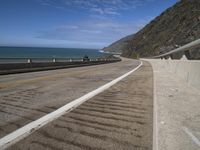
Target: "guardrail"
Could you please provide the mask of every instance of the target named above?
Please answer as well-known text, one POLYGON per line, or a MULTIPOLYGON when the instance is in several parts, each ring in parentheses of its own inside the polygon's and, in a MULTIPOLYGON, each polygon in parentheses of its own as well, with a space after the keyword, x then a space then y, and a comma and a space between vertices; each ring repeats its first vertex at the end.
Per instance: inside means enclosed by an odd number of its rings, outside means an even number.
MULTIPOLYGON (((81 62, 85 61, 84 58, 11 58, 7 57, 9 58, 0 58, 0 64, 15 63, 42 63, 49 62, 47 63, 54 62, 52 63, 59 62, 81 62)), ((119 58, 114 57, 112 58, 93 58, 87 60, 89 61, 103 61, 118 60, 119 58)))
POLYGON ((93 59, 75 58, 71 58, 67 59, 61 58, 56 58, 51 59, 47 58, 6 58, 0 58, 0 75, 3 75, 17 73, 21 73, 37 71, 49 70, 66 68, 79 67, 86 66, 103 64, 116 62, 121 61, 121 59, 116 57, 112 57, 114 58, 97 58, 93 59))
POLYGON ((197 40, 196 40, 190 43, 176 49, 171 51, 164 54, 162 54, 157 56, 151 57, 154 58, 159 58, 163 59, 164 58, 166 59, 170 57, 172 59, 179 59, 183 57, 184 54, 186 58, 189 59, 193 59, 192 55, 191 57, 191 53, 190 51, 200 46, 200 39, 199 39, 197 40))

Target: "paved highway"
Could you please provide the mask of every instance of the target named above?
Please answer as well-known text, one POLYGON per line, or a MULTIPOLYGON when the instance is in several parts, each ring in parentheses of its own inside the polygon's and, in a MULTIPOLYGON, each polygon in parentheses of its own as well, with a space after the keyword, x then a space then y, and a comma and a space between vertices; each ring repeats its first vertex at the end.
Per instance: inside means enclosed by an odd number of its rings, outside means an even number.
MULTIPOLYGON (((9 149, 117 149, 151 149, 152 145, 152 104, 153 100, 152 77, 152 70, 149 64, 145 63, 140 69, 115 85, 108 90, 96 96, 76 109, 45 126, 9 149)), ((31 73, 5 76, 1 76, 0 81, 0 90, 1 94, 0 99, 0 136, 2 137, 23 126, 28 123, 33 121, 46 114, 53 111, 67 103, 81 96, 118 77, 131 70, 138 65, 138 61, 127 59, 123 59, 123 61, 118 63, 78 68, 31 73)))

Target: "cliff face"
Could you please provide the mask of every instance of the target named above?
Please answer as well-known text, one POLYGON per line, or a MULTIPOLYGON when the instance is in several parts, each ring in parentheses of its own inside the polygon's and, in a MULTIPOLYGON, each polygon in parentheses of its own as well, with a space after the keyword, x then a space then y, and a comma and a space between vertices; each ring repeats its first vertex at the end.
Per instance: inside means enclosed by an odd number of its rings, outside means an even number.
POLYGON ((186 44, 190 42, 200 38, 200 0, 181 0, 173 6, 165 11, 159 16, 157 17, 137 33, 136 33, 132 39, 130 39, 127 45, 123 50, 122 56, 129 57, 137 57, 135 56, 145 57, 154 56, 159 54, 164 53, 186 44))

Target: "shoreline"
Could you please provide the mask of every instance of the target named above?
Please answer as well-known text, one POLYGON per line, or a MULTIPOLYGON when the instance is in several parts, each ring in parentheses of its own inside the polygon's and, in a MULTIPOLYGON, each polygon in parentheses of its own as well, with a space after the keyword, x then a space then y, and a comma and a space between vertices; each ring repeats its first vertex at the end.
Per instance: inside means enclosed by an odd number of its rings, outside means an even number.
POLYGON ((100 53, 108 54, 115 55, 121 55, 123 53, 111 52, 106 51, 102 50, 99 50, 100 53))

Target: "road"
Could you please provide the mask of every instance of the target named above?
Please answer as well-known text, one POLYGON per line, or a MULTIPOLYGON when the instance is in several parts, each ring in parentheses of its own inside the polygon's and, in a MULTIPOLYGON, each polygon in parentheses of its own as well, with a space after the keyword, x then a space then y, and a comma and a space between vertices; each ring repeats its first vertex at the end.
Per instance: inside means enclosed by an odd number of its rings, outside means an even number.
MULTIPOLYGON (((151 66, 146 63, 140 69, 115 85, 108 90, 96 96, 71 112, 61 117, 32 134, 9 149, 134 149, 152 149, 152 119, 153 85, 153 78, 151 66)), ((0 99, 0 132, 2 137, 13 131, 38 118, 81 96, 118 77, 131 70, 138 65, 138 61, 127 59, 123 59, 123 61, 111 64, 78 68, 31 73, 5 76, 1 76, 0 81, 1 94, 0 99)))

